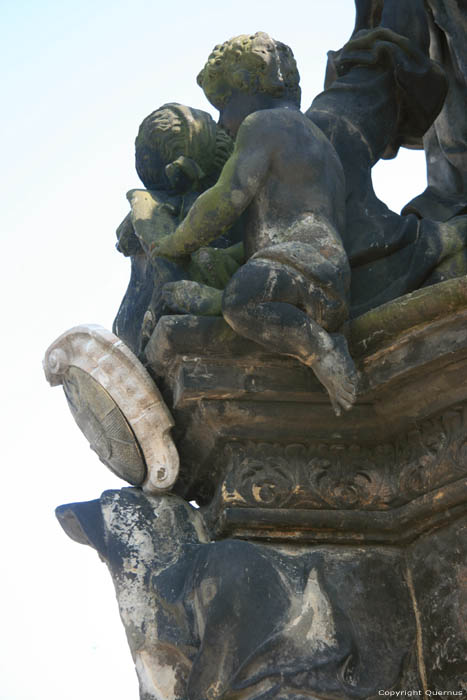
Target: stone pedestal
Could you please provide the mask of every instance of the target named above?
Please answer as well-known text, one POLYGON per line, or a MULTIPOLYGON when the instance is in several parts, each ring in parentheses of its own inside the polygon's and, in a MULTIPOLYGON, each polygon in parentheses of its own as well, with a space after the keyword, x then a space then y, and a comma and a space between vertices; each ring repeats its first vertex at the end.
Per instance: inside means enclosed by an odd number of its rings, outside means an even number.
MULTIPOLYGON (((467 323, 467 278, 461 278, 413 293, 354 320, 346 330, 362 378, 358 402, 346 415, 335 417, 327 395, 310 370, 293 359, 270 354, 235 335, 220 317, 166 316, 159 323, 146 349, 146 367, 163 394, 161 398, 148 375, 144 383, 164 420, 144 432, 143 459, 163 432, 180 456, 180 472, 171 494, 147 478, 133 487, 104 493, 98 500, 59 506, 56 516, 71 539, 94 547, 109 568, 138 676, 141 700, 313 700, 443 695, 462 697, 467 691, 467 323)), ((62 384, 88 439, 98 434, 88 412, 95 407, 87 391, 70 392, 68 372, 80 365, 82 329, 74 329, 57 341, 45 358, 52 381, 62 384)), ((143 380, 144 368, 100 330, 86 330, 89 347, 104 341, 113 352, 97 353, 95 366, 85 368, 111 390, 102 366, 131 360, 143 380)), ((119 372, 121 381, 113 399, 126 418, 135 415, 133 385, 119 372)))
MULTIPOLYGON (((396 687, 407 688, 410 679, 418 689, 461 691, 467 688, 467 665, 465 537, 467 505, 467 278, 461 278, 410 294, 353 321, 346 331, 363 380, 357 405, 346 415, 336 418, 326 395, 310 370, 293 359, 265 353, 259 346, 235 336, 222 319, 175 316, 163 318, 146 348, 147 366, 157 381, 176 420, 174 436, 181 458, 180 478, 175 487, 183 498, 198 501, 213 539, 236 538, 320 558, 324 578, 339 560, 340 578, 360 590, 360 608, 349 614, 353 626, 376 636, 368 643, 375 655, 366 660, 382 668, 379 654, 389 647, 399 649, 401 665, 396 687), (408 634, 404 653, 399 645, 408 634), (389 619, 398 629, 389 631, 389 619)), ((381 669, 381 689, 388 689, 387 681, 381 669)))
POLYGON ((231 536, 314 542, 366 542, 396 544, 405 543, 465 512, 467 465, 467 279, 462 277, 409 295, 355 320, 348 329, 350 344, 362 377, 362 388, 356 405, 346 415, 335 417, 326 394, 310 370, 294 359, 265 353, 260 347, 235 335, 222 319, 172 315, 162 318, 146 350, 149 370, 155 377, 176 420, 174 436, 181 456, 180 478, 176 486, 180 495, 201 505, 216 537, 231 536), (442 306, 445 315, 437 317, 442 306))

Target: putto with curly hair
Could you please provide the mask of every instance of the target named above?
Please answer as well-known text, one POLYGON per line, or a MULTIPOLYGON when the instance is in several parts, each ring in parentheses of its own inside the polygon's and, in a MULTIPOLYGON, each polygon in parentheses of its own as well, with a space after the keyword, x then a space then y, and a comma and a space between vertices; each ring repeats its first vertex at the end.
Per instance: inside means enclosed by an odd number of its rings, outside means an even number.
POLYGON ((243 92, 249 94, 262 93, 275 97, 285 98, 300 106, 301 91, 299 85, 300 77, 292 51, 288 46, 273 39, 263 31, 252 35, 241 35, 215 46, 204 67, 197 77, 197 81, 210 103, 218 109, 222 109, 234 91, 243 92))
POLYGON ((140 126, 135 142, 135 164, 138 175, 148 190, 167 189, 167 176, 173 180, 174 170, 181 170, 192 181, 207 181, 205 187, 216 180, 225 162, 233 149, 233 143, 227 134, 219 128, 207 112, 176 103, 168 103, 163 105, 144 119, 140 126))
POLYGON ((350 266, 341 238, 345 223, 345 178, 341 162, 329 140, 300 110, 299 76, 291 50, 262 32, 254 35, 243 35, 215 48, 198 79, 208 99, 220 110, 220 122, 235 139, 235 148, 215 185, 201 195, 171 235, 160 236, 154 243, 153 254, 171 259, 188 255, 201 248, 237 223, 242 223, 244 248, 247 260, 232 276, 222 295, 222 316, 235 332, 273 352, 295 357, 314 372, 327 391, 336 415, 351 408, 356 399, 359 377, 344 335, 340 331, 349 314, 350 266))
POLYGON ((341 238, 345 223, 345 178, 342 164, 329 140, 300 110, 299 77, 291 49, 262 33, 237 37, 215 48, 198 80, 207 97, 220 110, 220 122, 235 138, 235 147, 215 185, 201 194, 171 235, 162 236, 154 243, 153 254, 171 259, 190 254, 211 242, 238 222, 242 221, 244 250, 248 259, 232 276, 222 295, 222 316, 235 332, 272 352, 295 357, 314 372, 327 391, 336 415, 351 408, 356 399, 359 377, 344 335, 340 331, 349 314, 350 266, 341 238))

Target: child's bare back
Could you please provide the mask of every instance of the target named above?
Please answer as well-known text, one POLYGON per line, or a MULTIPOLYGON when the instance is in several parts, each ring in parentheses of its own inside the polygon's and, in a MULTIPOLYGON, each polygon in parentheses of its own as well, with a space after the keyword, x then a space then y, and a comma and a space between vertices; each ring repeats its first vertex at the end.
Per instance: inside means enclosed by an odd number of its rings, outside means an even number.
POLYGON ((259 185, 247 211, 247 230, 244 236, 248 257, 262 249, 276 244, 297 241, 309 243, 311 238, 318 237, 324 245, 329 245, 340 259, 343 249, 338 231, 344 223, 340 218, 344 209, 345 185, 342 167, 333 147, 319 129, 297 109, 285 108, 274 108, 255 112, 246 118, 239 129, 236 145, 239 173, 244 169, 249 178, 255 169, 259 185))

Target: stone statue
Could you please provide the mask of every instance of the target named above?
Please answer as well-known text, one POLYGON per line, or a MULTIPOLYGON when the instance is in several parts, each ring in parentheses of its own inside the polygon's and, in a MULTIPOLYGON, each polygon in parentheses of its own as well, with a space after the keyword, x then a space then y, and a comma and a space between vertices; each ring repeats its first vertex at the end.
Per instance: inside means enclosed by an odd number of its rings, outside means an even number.
POLYGON ((148 496, 133 487, 105 493, 95 501, 64 505, 56 510, 61 525, 72 540, 94 547, 110 571, 139 680, 142 700, 168 699, 173 700, 213 700, 217 698, 261 698, 331 697, 348 698, 376 697, 380 688, 403 688, 414 674, 415 660, 411 655, 416 633, 415 617, 410 605, 410 593, 403 576, 403 561, 396 553, 361 552, 351 558, 349 547, 342 557, 338 552, 277 551, 266 546, 231 539, 211 543, 200 513, 175 495, 148 496), (374 649, 374 634, 385 635, 385 646, 374 649), (380 589, 380 576, 387 576, 384 590, 380 589))
POLYGON ((192 252, 222 234, 245 212, 244 244, 248 260, 228 283, 223 300, 223 316, 235 331, 270 350, 295 357, 311 368, 327 390, 336 413, 352 407, 357 391, 357 374, 344 337, 338 330, 348 318, 349 264, 342 243, 345 185, 341 165, 330 143, 299 111, 300 99, 299 77, 291 49, 262 33, 234 38, 214 50, 198 79, 207 97, 220 111, 220 122, 236 140, 235 151, 227 162, 217 183, 200 197, 174 233, 158 240, 154 245, 158 255, 176 258, 192 252))
POLYGON ((316 97, 306 114, 328 137, 337 151, 346 175, 346 227, 341 235, 352 266, 351 313, 355 316, 420 287, 467 273, 467 218, 458 218, 445 224, 433 219, 420 219, 412 213, 399 217, 375 196, 371 181, 371 168, 381 158, 393 158, 400 146, 419 147, 421 138, 438 114, 446 97, 447 83, 444 70, 428 56, 429 33, 424 3, 420 0, 404 3, 386 2, 357 2, 357 18, 355 30, 350 40, 340 51, 329 54, 325 91, 316 97))
POLYGON ((229 231, 215 241, 216 250, 203 250, 191 258, 168 261, 154 255, 153 248, 159 237, 172 233, 201 192, 215 182, 233 147, 232 142, 225 132, 217 126, 208 113, 175 103, 169 103, 152 112, 141 124, 135 144, 136 170, 147 190, 132 190, 127 194, 132 210, 117 229, 118 250, 132 259, 132 273, 129 286, 114 323, 114 331, 139 355, 158 320, 167 310, 176 311, 176 300, 169 298, 170 286, 164 290, 166 284, 176 280, 195 279, 200 283, 196 286, 197 297, 190 299, 189 309, 195 313, 220 313, 220 295, 213 293, 213 289, 223 288, 231 275, 238 267, 236 260, 238 253, 235 247, 223 254, 221 249, 235 242, 238 231, 229 231))
MULTIPOLYGON (((384 10, 388 21, 395 22, 388 15, 396 10, 399 14, 398 25, 400 33, 410 37, 417 46, 422 43, 425 52, 429 52, 430 57, 442 67, 447 85, 446 96, 438 115, 431 125, 412 145, 421 147, 422 138, 427 160, 428 186, 423 194, 413 199, 404 209, 405 213, 415 213, 418 217, 439 221, 446 221, 457 215, 465 214, 467 199, 467 167, 465 146, 467 133, 466 115, 467 111, 467 55, 465 39, 467 27, 467 18, 462 2, 447 2, 440 0, 428 0, 425 5, 409 3, 392 4, 378 0, 356 0, 357 18, 354 33, 360 30, 372 28, 381 23, 381 16, 384 10)), ((426 102, 428 95, 424 92, 420 103, 426 102)))
POLYGON ((51 385, 62 385, 75 420, 101 460, 132 487, 106 492, 97 500, 60 506, 56 514, 65 532, 75 541, 94 547, 110 571, 139 680, 141 700, 369 700, 383 696, 464 695, 467 688, 467 537, 467 216, 465 152, 465 13, 457 1, 356 0, 357 19, 349 42, 329 55, 325 89, 302 115, 298 73, 291 49, 263 33, 242 35, 215 47, 197 81, 220 114, 219 126, 205 112, 173 103, 162 106, 143 121, 136 143, 136 167, 146 189, 129 192, 131 211, 118 229, 118 248, 132 259, 132 279, 114 324, 115 335, 94 326, 74 327, 49 346, 43 365, 51 385), (396 215, 375 196, 370 168, 381 158, 394 157, 401 146, 420 147, 424 141, 429 163, 429 187, 396 215))

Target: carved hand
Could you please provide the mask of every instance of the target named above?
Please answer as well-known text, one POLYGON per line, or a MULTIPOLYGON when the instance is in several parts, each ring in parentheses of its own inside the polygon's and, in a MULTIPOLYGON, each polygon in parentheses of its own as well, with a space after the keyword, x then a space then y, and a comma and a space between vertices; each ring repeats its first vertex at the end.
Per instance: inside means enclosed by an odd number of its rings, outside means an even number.
POLYGON ((210 247, 203 247, 191 254, 191 260, 189 266, 190 278, 198 282, 219 289, 223 289, 240 265, 230 252, 231 249, 221 249, 210 247))
POLYGON ((166 235, 151 243, 150 246, 150 255, 152 260, 159 257, 165 258, 171 260, 185 256, 187 253, 184 249, 183 245, 175 239, 174 235, 166 235))

